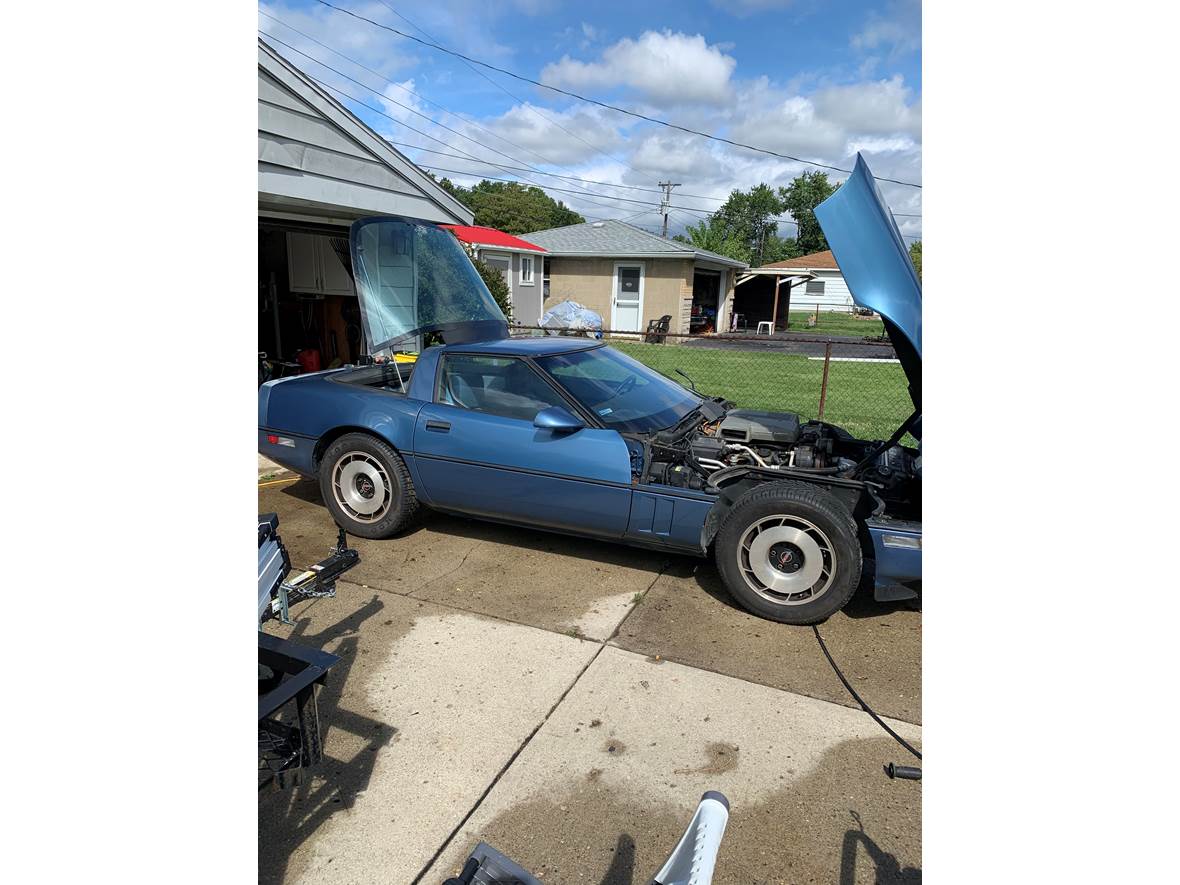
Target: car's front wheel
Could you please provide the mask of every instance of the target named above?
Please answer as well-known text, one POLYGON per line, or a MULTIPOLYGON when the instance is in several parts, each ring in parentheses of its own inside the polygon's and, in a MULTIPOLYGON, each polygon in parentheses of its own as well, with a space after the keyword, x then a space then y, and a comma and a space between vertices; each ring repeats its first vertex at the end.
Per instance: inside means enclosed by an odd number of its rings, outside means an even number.
POLYGON ((717 566, 729 592, 742 607, 757 615, 788 624, 803 625, 818 623, 841 609, 852 596, 860 580, 862 559, 855 523, 848 510, 824 490, 799 482, 780 482, 751 489, 734 504, 718 532, 714 549, 717 566))
POLYGON ((349 433, 334 441, 326 450, 321 460, 319 471, 322 498, 336 522, 350 534, 363 538, 382 539, 391 537, 407 526, 417 512, 418 504, 412 480, 404 462, 395 450, 385 442, 367 434, 349 433))

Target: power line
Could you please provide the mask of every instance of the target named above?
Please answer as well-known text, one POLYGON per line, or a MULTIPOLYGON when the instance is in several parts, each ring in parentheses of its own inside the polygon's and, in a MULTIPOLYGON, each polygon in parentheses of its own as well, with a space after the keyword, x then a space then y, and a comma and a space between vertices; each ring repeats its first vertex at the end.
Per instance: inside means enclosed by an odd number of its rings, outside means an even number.
MULTIPOLYGON (((281 40, 260 30, 260 33, 277 43, 309 59, 317 64, 376 95, 384 101, 390 102, 476 145, 517 163, 521 161, 437 121, 427 115, 380 92, 281 40)), ((480 164, 495 165, 492 161, 485 160, 418 129, 390 115, 364 103, 352 96, 314 77, 307 76, 315 82, 412 131, 446 147, 450 147, 462 154, 464 159, 480 164)), ((582 190, 567 192, 581 196, 593 205, 616 210, 620 207, 611 206, 589 199, 590 196, 602 196, 608 199, 619 199, 607 194, 596 194, 582 190)), ((543 171, 527 165, 530 170, 538 174, 547 174, 543 171)), ((528 182, 542 187, 540 182, 528 182)))
MULTIPOLYGON (((460 56, 467 67, 505 94, 543 120, 560 129, 589 147, 597 153, 603 156, 614 160, 639 175, 644 175, 621 159, 594 145, 578 134, 546 116, 541 111, 508 90, 502 85, 477 68, 473 67, 471 62, 460 56)), ((448 52, 435 37, 416 24, 383 0, 377 0, 383 6, 436 44, 441 49, 448 52)))
MULTIPOLYGON (((532 181, 520 181, 516 179, 492 178, 473 171, 448 170, 416 163, 419 168, 465 176, 486 178, 490 180, 532 185, 544 189, 554 190, 579 196, 593 205, 618 211, 623 207, 614 206, 592 200, 589 196, 600 196, 609 200, 622 200, 629 202, 655 206, 655 204, 646 204, 641 201, 618 197, 606 194, 588 194, 583 191, 555 188, 545 184, 532 181)), ((363 107, 415 132, 419 131, 389 115, 358 100, 341 90, 313 77, 308 76, 313 82, 359 104, 363 107)), ((498 164, 467 154, 463 156, 449 155, 483 166, 498 166, 498 164)), ((445 145, 446 143, 427 135, 428 137, 445 145)), ((396 142, 386 142, 392 145, 396 142)))
MULTIPOLYGON (((395 87, 421 100, 438 108, 442 111, 467 123, 512 146, 533 154, 551 165, 558 165, 529 148, 516 144, 510 140, 447 108, 443 105, 426 97, 403 85, 389 80, 381 73, 370 68, 356 60, 312 36, 269 14, 259 9, 260 14, 282 26, 305 38, 373 75, 382 82, 395 87)), ((575 176, 566 176, 542 170, 530 165, 520 166, 511 166, 481 159, 477 161, 497 168, 501 168, 526 174, 530 172, 551 177, 577 182, 581 184, 592 184, 621 189, 625 189, 656 194, 662 191, 628 185, 582 179, 575 176)), ((384 100, 392 101, 402 107, 412 111, 408 106, 402 105, 380 92, 354 79, 350 78, 304 52, 277 38, 260 30, 259 32, 265 36, 301 55, 361 86, 384 100)), ((348 94, 312 77, 314 81, 327 88, 337 92, 369 110, 382 115, 396 122, 445 146, 450 146, 448 143, 419 131, 348 94)), ((464 151, 459 154, 450 153, 398 142, 387 140, 391 144, 395 144, 405 147, 452 158, 474 160, 473 155, 464 151)), ((460 133, 456 133, 475 144, 493 151, 508 159, 512 159, 516 162, 522 162, 460 133)), ((685 195, 696 199, 715 200, 722 202, 719 198, 696 195, 685 195)), ((618 208, 587 199, 590 204, 613 209, 618 208)), ((425 119, 442 127, 430 117, 419 113, 425 119)), ((588 198, 594 194, 587 190, 584 195, 588 198)), ((611 195, 603 194, 599 195, 611 200, 611 195)), ((447 131, 456 131, 443 126, 447 131)), ((397 14, 396 10, 389 8, 397 14)))
MULTIPOLYGON (((469 117, 452 111, 441 104, 399 83, 387 79, 385 75, 368 67, 355 59, 287 23, 280 19, 260 9, 258 13, 340 57, 358 67, 379 78, 382 82, 395 87, 423 101, 493 137, 515 148, 529 153, 550 165, 562 167, 530 148, 517 144, 509 139, 483 126, 469 117)), ((483 76, 482 72, 473 68, 476 72, 483 76)), ((391 8, 387 7, 396 14, 401 15, 391 8)), ((488 78, 490 82, 495 83, 488 78)))
MULTIPOLYGON (((545 185, 538 185, 534 182, 523 182, 517 179, 503 178, 488 176, 473 171, 455 170, 417 163, 422 168, 435 172, 476 177, 480 177, 486 180, 510 183, 525 184, 532 184, 545 189, 563 193, 569 193, 583 196, 582 192, 545 185)), ((596 194, 613 200, 654 207, 656 206, 648 201, 624 197, 619 197, 601 194, 596 194)))
MULTIPOLYGON (((662 191, 636 186, 582 178, 537 170, 537 174, 541 174, 561 179, 569 180, 586 184, 597 185, 636 191, 644 193, 660 194, 662 191)), ((415 150, 451 158, 465 159, 463 156, 435 150, 416 145, 391 140, 387 140, 390 144, 410 150, 415 150)), ((495 167, 511 171, 528 171, 527 167, 513 166, 486 161, 481 161, 495 167)), ((698 199, 714 200, 720 202, 726 202, 721 198, 682 194, 682 196, 698 199)))
MULTIPOLYGON (((384 83, 399 89, 425 102, 491 136, 515 148, 528 152, 548 164, 560 168, 565 168, 530 148, 520 145, 481 125, 476 121, 465 115, 452 111, 443 105, 399 83, 387 79, 384 74, 369 67, 312 36, 298 29, 286 22, 260 9, 260 14, 375 76, 384 83)), ((662 185, 660 190, 618 183, 587 179, 576 176, 558 174, 542 170, 532 165, 511 166, 482 159, 478 161, 494 167, 525 173, 529 172, 580 183, 654 194, 663 194, 662 185)), ((413 112, 413 109, 394 101, 387 96, 339 72, 300 50, 260 30, 263 35, 300 54, 372 92, 382 98, 413 112)), ((458 159, 471 159, 472 155, 465 152, 458 154, 448 153, 406 143, 396 142, 386 139, 389 143, 406 148, 458 159)), ((419 113, 423 118, 463 137, 477 145, 497 153, 501 156, 518 162, 522 162, 507 155, 438 123, 428 116, 419 113)), ((683 193, 684 197, 694 199, 725 203, 727 198, 683 193)), ((476 68, 472 68, 473 71, 503 90, 508 95, 524 105, 522 100, 501 87, 476 68)), ((382 112, 339 90, 334 90, 375 113, 382 114, 382 112)), ((387 4, 382 4, 430 38, 429 34, 387 4)), ((404 124, 413 131, 446 146, 451 146, 446 142, 428 135, 404 124)), ((921 214, 894 213, 895 217, 911 217, 920 218, 921 214)), ((696 212, 704 212, 708 211, 689 207, 680 207, 696 212)), ((334 88, 321 81, 312 79, 328 88, 334 88)), ((383 116, 400 123, 397 119, 383 113, 383 116)), ((613 155, 602 153, 605 157, 618 160, 613 155)), ((549 121, 566 131, 566 130, 554 121, 549 121)), ((639 174, 633 167, 627 167, 639 174)), ((609 195, 601 194, 609 199, 609 195)), ((542 115, 542 119, 547 119, 542 115)))
MULTIPOLYGON (((472 57, 373 20, 323 0, 316 0, 322 5, 426 46, 541 88, 600 107, 700 137, 787 160, 843 173, 851 174, 852 170, 800 158, 703 132, 613 105, 544 83, 472 57)), ((890 178, 874 176, 875 180, 921 189, 922 185, 890 178)))
MULTIPOLYGON (((460 152, 455 154, 409 145, 404 146, 427 152, 464 160, 479 165, 512 170, 527 174, 532 173, 581 182, 589 180, 547 172, 531 166, 509 166, 473 155, 361 101, 355 97, 323 81, 308 75, 312 81, 409 130, 441 145, 460 152)), ((401 103, 338 70, 276 37, 259 30, 261 34, 332 72, 376 95, 384 101, 388 101, 482 148, 519 163, 517 159, 439 122, 417 110, 401 103)), ((491 177, 469 170, 455 170, 417 164, 422 168, 451 174, 485 178, 489 180, 538 186, 542 188, 581 197, 590 204, 618 211, 621 207, 605 204, 589 198, 596 196, 617 202, 623 202, 654 207, 654 203, 597 192, 553 187, 540 182, 491 177)), ((296 29, 290 28, 296 32, 384 80, 382 75, 296 29)), ((670 208, 712 216, 713 211, 684 206, 671 206, 666 197, 661 203, 661 209, 670 208)), ((591 183, 614 188, 622 188, 651 193, 648 189, 627 185, 591 181, 591 183)), ((398 84, 385 80, 390 85, 395 86, 437 106, 445 112, 458 116, 444 107, 398 84)), ((776 222, 798 224, 794 219, 775 218, 776 222)), ((287 27, 284 22, 262 12, 262 14, 287 27)), ((720 200, 716 197, 686 196, 702 199, 720 200)), ((911 239, 921 239, 917 236, 904 235, 911 239)), ((644 210, 639 216, 653 210, 644 210)), ((391 144, 402 144, 387 140, 391 144)))

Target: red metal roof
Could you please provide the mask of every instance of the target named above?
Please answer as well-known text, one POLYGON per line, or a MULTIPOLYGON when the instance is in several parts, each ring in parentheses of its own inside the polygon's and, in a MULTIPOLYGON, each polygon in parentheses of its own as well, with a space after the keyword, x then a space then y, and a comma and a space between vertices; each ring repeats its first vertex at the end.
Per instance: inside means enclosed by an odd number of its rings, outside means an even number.
POLYGON ((542 252, 547 251, 539 246, 493 228, 481 226, 468 226, 444 224, 439 226, 452 231, 461 241, 475 245, 518 249, 542 252))

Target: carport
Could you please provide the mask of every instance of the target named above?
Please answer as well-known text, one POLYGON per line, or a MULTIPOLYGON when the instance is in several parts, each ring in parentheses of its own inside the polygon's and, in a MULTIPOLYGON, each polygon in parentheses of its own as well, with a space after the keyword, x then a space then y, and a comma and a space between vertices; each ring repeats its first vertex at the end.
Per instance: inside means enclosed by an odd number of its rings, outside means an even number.
POLYGON ((768 267, 749 268, 739 275, 735 284, 733 313, 731 317, 730 331, 756 331, 759 322, 771 321, 775 331, 788 327, 791 291, 794 286, 813 278, 813 274, 795 269, 768 267))
POLYGON ((258 210, 259 214, 258 349, 273 359, 326 367, 355 360, 364 350, 358 305, 352 280, 347 229, 355 219, 370 215, 396 215, 447 224, 471 225, 474 214, 336 100, 329 91, 280 56, 272 46, 258 40, 258 210))

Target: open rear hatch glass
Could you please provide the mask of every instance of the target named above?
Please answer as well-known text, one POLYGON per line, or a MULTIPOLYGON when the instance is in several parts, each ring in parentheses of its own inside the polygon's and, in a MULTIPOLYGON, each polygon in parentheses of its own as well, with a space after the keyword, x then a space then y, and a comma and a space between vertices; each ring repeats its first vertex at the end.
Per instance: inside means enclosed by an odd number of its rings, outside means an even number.
POLYGON ((350 243, 355 280, 369 353, 417 347, 417 337, 429 332, 439 332, 448 344, 507 338, 507 321, 457 239, 450 233, 431 223, 388 217, 358 219, 350 228, 350 243))

